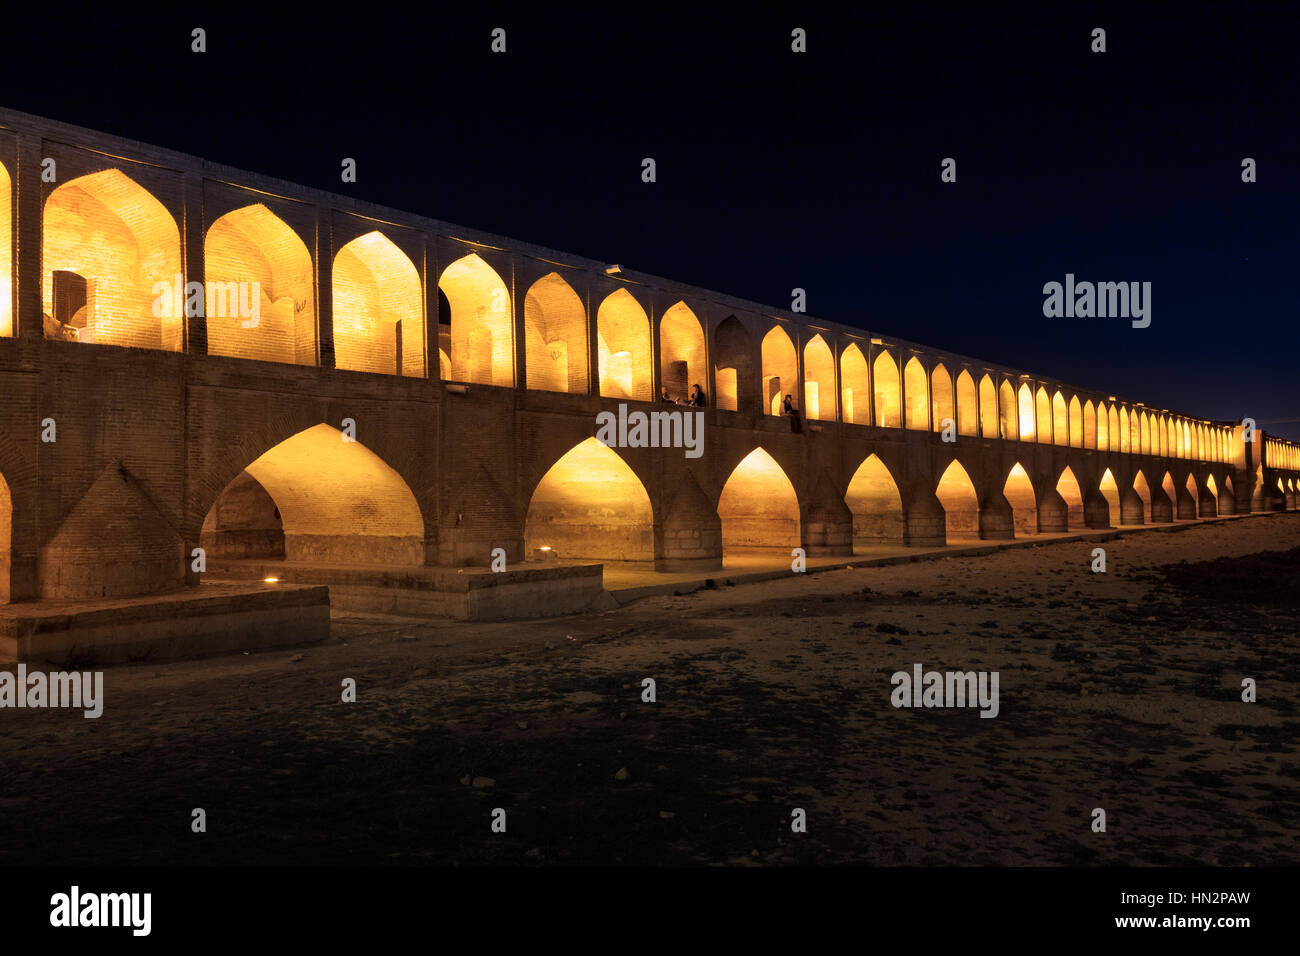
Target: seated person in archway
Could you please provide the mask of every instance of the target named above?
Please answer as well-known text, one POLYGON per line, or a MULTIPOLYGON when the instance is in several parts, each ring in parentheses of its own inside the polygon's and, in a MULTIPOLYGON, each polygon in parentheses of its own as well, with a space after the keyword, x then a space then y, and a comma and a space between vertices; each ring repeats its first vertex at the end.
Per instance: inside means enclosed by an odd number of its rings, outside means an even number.
POLYGON ((699 384, 692 385, 692 391, 690 399, 690 405, 702 407, 707 406, 707 397, 699 384))
POLYGON ((802 433, 801 418, 798 409, 793 405, 792 396, 788 394, 784 398, 783 409, 784 413, 790 417, 792 433, 802 433))
POLYGON ((661 403, 673 404, 677 404, 676 400, 671 397, 666 386, 662 386, 660 398, 661 403))

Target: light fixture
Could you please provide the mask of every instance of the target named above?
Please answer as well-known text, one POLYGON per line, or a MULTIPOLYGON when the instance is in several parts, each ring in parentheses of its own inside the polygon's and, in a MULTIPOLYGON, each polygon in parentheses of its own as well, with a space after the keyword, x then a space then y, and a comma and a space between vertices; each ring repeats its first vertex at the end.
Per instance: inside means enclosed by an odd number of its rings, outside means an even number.
POLYGON ((264 583, 278 583, 279 579, 273 576, 264 578, 264 583))
POLYGON ((611 275, 621 275, 623 271, 621 264, 612 264, 607 266, 605 270, 606 274, 611 275))

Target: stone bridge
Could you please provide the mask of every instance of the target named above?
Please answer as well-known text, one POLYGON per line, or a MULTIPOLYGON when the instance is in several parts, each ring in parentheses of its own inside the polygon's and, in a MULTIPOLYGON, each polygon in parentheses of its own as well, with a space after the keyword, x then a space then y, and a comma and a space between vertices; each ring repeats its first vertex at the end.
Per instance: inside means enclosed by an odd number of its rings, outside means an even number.
POLYGON ((175 592, 199 583, 195 548, 211 560, 249 558, 345 567, 486 566, 498 547, 511 563, 535 557, 653 562, 656 570, 716 569, 740 554, 848 555, 888 544, 922 545, 1295 508, 1299 449, 1240 423, 1213 421, 895 337, 783 310, 210 163, 189 156, 7 110, 0 114, 0 601, 77 600, 175 592), (699 458, 680 448, 608 447, 594 438, 599 412, 693 411, 656 398, 684 399, 696 383, 707 393, 699 458), (781 413, 786 395, 802 424, 781 413))

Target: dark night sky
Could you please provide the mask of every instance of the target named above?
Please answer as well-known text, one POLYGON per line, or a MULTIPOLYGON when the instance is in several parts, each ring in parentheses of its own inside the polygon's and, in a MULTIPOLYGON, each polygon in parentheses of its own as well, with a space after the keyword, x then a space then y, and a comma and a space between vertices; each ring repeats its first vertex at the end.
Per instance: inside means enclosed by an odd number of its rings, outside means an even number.
POLYGON ((1195 415, 1226 419, 1253 416, 1275 434, 1300 440, 1300 389, 1296 387, 1297 216, 1300 175, 1297 21, 1224 4, 1184 7, 1177 22, 1072 10, 1015 18, 995 4, 973 4, 961 15, 928 9, 905 21, 818 13, 801 4, 782 14, 670 16, 642 8, 624 20, 608 6, 589 19, 551 7, 544 17, 492 9, 395 15, 358 6, 337 17, 319 11, 300 23, 193 13, 161 19, 103 13, 101 20, 54 17, 9 23, 23 37, 0 62, 3 105, 307 184, 786 308, 795 285, 808 290, 810 314, 1061 378, 1195 415), (1045 319, 1041 286, 1070 272, 1087 279, 1152 281, 1152 325, 1140 331, 1121 319, 1045 319), (949 155, 958 160, 957 184, 939 182, 939 161, 949 155), (191 27, 207 28, 209 53, 189 53, 191 27), (1243 185, 1239 165, 1246 155, 1259 162, 1259 182, 1243 185), (339 183, 343 156, 359 160, 359 183, 339 183), (507 29, 509 53, 489 53, 489 31, 507 29), (808 30, 809 53, 790 53, 790 29, 808 30), (658 183, 641 183, 640 162, 648 155, 658 162, 658 183), (1090 30, 1107 28, 1108 53, 1090 53, 1090 30))

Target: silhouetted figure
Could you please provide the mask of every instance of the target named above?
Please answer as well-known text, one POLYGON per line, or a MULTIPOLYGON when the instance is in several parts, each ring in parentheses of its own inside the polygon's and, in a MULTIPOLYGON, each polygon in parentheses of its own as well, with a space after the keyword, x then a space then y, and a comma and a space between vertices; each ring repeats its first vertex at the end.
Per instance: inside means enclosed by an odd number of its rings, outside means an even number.
POLYGON ((670 396, 666 387, 667 386, 661 387, 661 394, 660 399, 661 403, 676 404, 676 400, 670 396))
POLYGON ((793 433, 802 433, 802 428, 801 417, 798 409, 793 405, 792 396, 788 394, 784 398, 783 409, 784 413, 790 417, 791 427, 793 433))
POLYGON ((699 384, 692 385, 692 391, 690 399, 690 404, 694 406, 703 407, 707 406, 707 397, 699 384))

